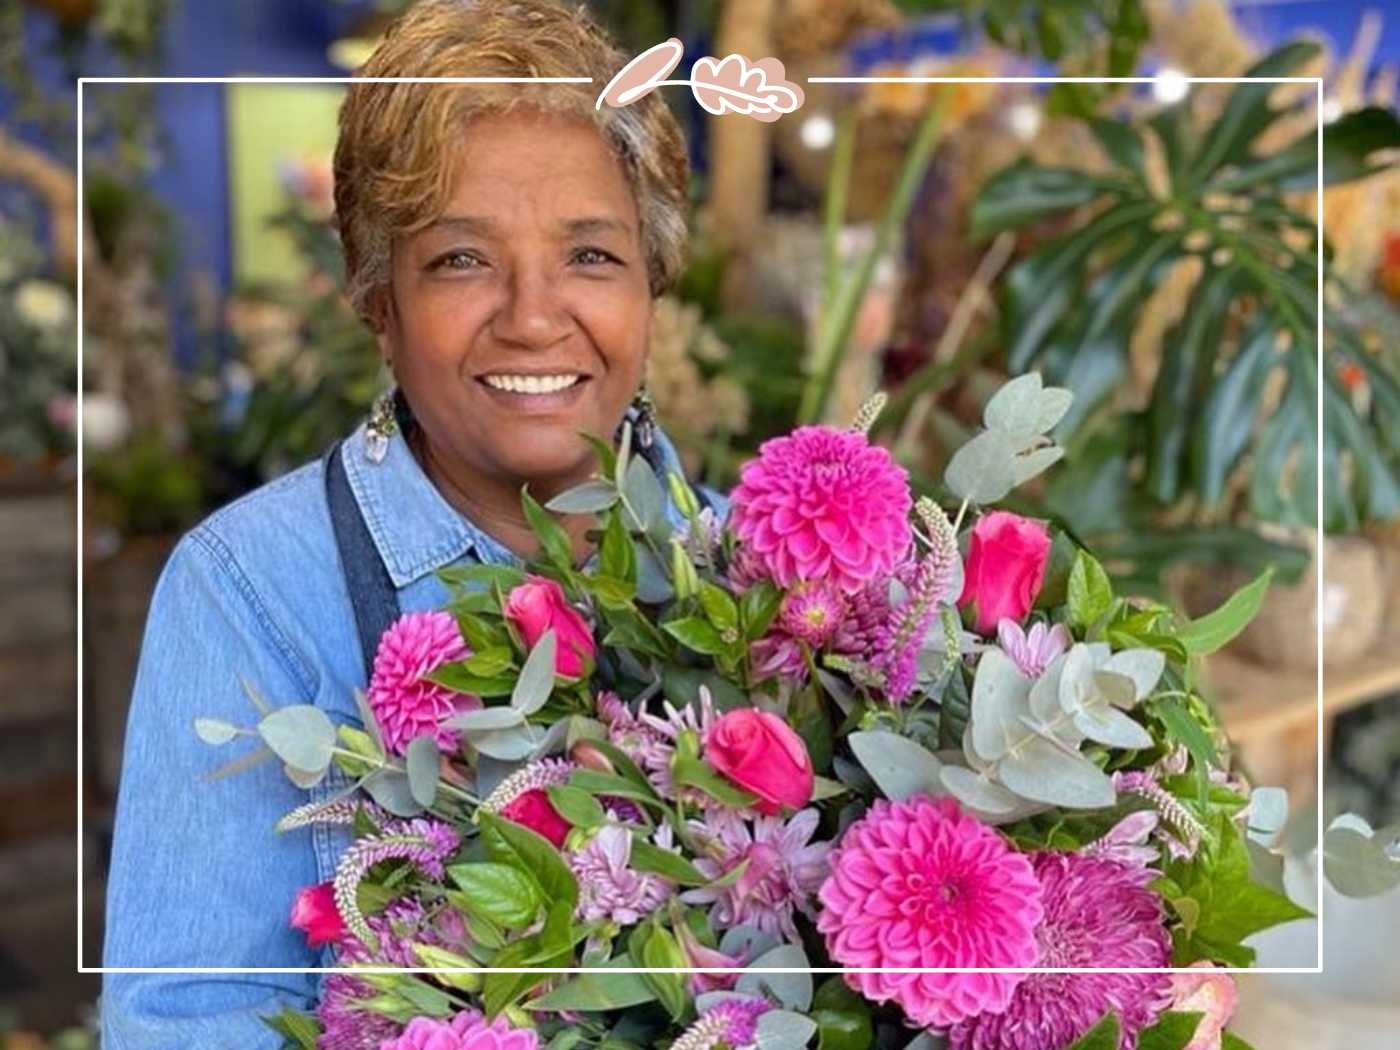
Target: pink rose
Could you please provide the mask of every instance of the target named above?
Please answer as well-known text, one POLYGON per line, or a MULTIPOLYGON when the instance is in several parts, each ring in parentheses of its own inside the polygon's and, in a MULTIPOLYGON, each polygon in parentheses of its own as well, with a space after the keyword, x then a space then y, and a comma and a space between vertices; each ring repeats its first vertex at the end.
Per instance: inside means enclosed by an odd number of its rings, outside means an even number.
POLYGON ((546 577, 532 576, 511 591, 506 602, 505 615, 517 628, 528 647, 533 647, 548 630, 553 629, 556 637, 556 674, 571 678, 582 677, 588 670, 595 652, 595 645, 589 625, 579 612, 569 604, 559 583, 546 577))
POLYGON ((965 570, 965 586, 959 601, 960 606, 975 601, 977 605, 976 629, 982 635, 992 634, 1003 619, 1020 622, 1031 609, 1042 584, 1052 542, 1044 525, 1008 512, 997 511, 983 516, 972 530, 965 570))
POLYGON ((776 815, 784 805, 799 809, 810 800, 814 789, 814 773, 806 747, 800 736, 781 718, 771 713, 752 709, 741 709, 727 712, 712 725, 705 738, 704 756, 719 772, 744 789, 758 796, 757 810, 766 815, 776 815))
POLYGON ((1228 973, 1215 972, 1214 965, 1207 961, 1197 961, 1190 968, 1201 970, 1200 975, 1180 973, 1172 975, 1172 996, 1171 1011, 1198 1012, 1203 1015, 1191 1040, 1183 1050, 1220 1050, 1222 1034, 1237 1006, 1237 991, 1235 983, 1228 973))
POLYGON ((561 848, 572 825, 555 810, 543 788, 532 788, 521 793, 501 809, 501 816, 530 829, 550 841, 557 848, 561 848))
POLYGON ((292 927, 305 933, 308 945, 313 948, 340 940, 346 934, 346 927, 335 904, 333 883, 326 882, 302 888, 295 897, 289 921, 292 927))

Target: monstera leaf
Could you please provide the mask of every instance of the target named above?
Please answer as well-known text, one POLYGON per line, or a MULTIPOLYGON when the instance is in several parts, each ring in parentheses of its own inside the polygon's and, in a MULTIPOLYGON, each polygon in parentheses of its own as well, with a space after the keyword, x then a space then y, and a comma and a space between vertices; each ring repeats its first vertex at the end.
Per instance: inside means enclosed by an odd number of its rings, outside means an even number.
MULTIPOLYGON (((1095 118, 1088 123, 1113 165, 1105 174, 1019 163, 990 178, 973 207, 973 229, 983 237, 1082 208, 1089 218, 1039 246, 1007 273, 1003 304, 1009 367, 1014 374, 1037 368, 1048 381, 1073 390, 1075 404, 1056 432, 1066 442, 1127 378, 1129 337, 1150 294, 1170 268, 1189 255, 1199 259, 1199 273, 1179 322, 1166 332, 1152 398, 1131 444, 1143 454, 1143 485, 1156 503, 1165 507, 1193 494, 1202 506, 1218 507, 1231 491, 1228 482, 1248 463, 1248 510, 1261 519, 1315 525, 1319 470, 1327 529, 1354 528, 1361 520, 1400 516, 1400 384, 1328 311, 1326 368, 1318 376, 1318 282, 1315 220, 1288 206, 1282 194, 1317 182, 1316 131, 1309 131, 1283 151, 1261 152, 1256 143, 1287 111, 1273 104, 1276 84, 1237 84, 1214 121, 1199 132, 1192 125, 1189 99, 1159 112, 1142 127, 1095 118), (1337 377, 1344 363, 1362 369, 1372 398, 1362 416, 1337 377), (1151 137, 1160 145, 1161 165, 1149 162, 1151 137), (1323 406, 1322 456, 1318 457, 1318 404, 1323 406)), ((1377 152, 1400 146, 1400 123, 1392 112, 1366 108, 1324 126, 1325 180, 1343 181, 1378 171, 1377 152)), ((1316 44, 1288 43, 1247 71, 1250 77, 1292 76, 1319 52, 1316 44)))

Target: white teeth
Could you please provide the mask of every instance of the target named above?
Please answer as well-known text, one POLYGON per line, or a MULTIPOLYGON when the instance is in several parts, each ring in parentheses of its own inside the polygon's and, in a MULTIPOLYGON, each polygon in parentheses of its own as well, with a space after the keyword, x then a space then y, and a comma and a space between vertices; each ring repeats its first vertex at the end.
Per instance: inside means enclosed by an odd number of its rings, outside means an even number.
POLYGON ((557 392, 573 386, 581 377, 576 374, 565 374, 546 376, 532 376, 501 374, 492 374, 483 377, 484 382, 493 388, 515 393, 542 394, 557 392))

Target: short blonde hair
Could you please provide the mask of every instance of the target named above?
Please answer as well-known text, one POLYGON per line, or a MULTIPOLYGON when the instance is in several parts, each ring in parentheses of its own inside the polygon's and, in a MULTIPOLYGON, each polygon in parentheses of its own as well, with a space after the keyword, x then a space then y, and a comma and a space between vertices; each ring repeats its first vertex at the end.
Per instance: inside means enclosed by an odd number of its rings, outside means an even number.
POLYGON ((389 281, 392 238, 417 231, 441 215, 453 182, 452 153, 461 129, 472 116, 524 107, 591 120, 617 152, 637 202, 651 294, 656 297, 674 286, 685 260, 688 160, 680 128, 658 91, 625 108, 595 107, 596 95, 628 60, 582 7, 569 8, 549 0, 421 0, 395 21, 359 75, 370 77, 501 76, 524 77, 591 76, 593 84, 490 84, 352 83, 342 106, 334 162, 335 211, 346 265, 348 294, 355 309, 373 328, 378 326, 376 300, 389 281))

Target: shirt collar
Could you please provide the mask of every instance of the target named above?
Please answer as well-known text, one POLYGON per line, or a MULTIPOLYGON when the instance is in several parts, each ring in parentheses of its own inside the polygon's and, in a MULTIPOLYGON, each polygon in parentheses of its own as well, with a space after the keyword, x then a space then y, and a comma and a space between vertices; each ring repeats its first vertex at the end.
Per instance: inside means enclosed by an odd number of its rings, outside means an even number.
MULTIPOLYGON (((343 444, 340 452, 350 486, 376 548, 395 587, 401 589, 428 574, 459 561, 471 552, 478 561, 496 564, 519 564, 519 560, 505 545, 465 517, 446 500, 423 471, 399 427, 389 439, 386 455, 378 464, 370 461, 367 455, 366 424, 362 424, 343 444)), ((684 474, 679 455, 661 429, 656 427, 651 459, 658 468, 665 493, 665 473, 684 474)), ((676 525, 682 518, 668 503, 668 513, 676 525)))

